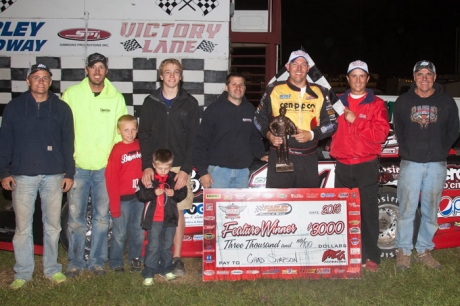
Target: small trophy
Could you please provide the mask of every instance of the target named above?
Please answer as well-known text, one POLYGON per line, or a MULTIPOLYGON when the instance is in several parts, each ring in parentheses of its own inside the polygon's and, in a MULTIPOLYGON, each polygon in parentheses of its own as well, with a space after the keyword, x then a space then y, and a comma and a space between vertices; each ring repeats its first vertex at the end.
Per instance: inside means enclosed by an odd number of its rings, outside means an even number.
POLYGON ((297 129, 295 125, 289 118, 285 116, 286 112, 286 106, 281 106, 279 110, 280 115, 276 117, 270 122, 269 127, 270 131, 276 136, 282 138, 283 142, 276 148, 277 156, 277 160, 275 168, 277 172, 293 172, 293 163, 289 161, 288 135, 296 134, 297 129), (281 155, 283 155, 284 163, 282 163, 281 159, 281 155))

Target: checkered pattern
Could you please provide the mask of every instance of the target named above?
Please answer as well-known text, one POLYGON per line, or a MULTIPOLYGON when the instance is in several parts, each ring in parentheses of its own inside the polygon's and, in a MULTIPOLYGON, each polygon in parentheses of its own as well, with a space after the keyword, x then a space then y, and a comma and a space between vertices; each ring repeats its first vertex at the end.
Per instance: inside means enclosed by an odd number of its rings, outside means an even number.
POLYGON ((18 0, 2 0, 0 1, 1 5, 0 8, 0 12, 3 12, 17 1, 18 0))
POLYGON ((128 40, 122 43, 121 43, 126 51, 130 52, 142 47, 137 41, 136 39, 130 39, 132 40, 128 40))
POLYGON ((213 42, 205 40, 203 40, 197 48, 203 50, 205 52, 211 53, 214 49, 214 47, 218 44, 214 44, 213 42))
MULTIPOLYGON (((310 67, 307 77, 308 82, 317 84, 329 89, 332 93, 332 101, 333 107, 335 103, 341 103, 336 95, 331 88, 330 84, 328 82, 309 55, 308 56, 308 63, 310 67)), ((270 80, 269 84, 270 84, 276 81, 283 81, 288 79, 289 74, 284 65, 283 68, 270 80)))
POLYGON ((203 16, 205 16, 208 14, 219 5, 219 2, 216 0, 196 0, 192 1, 203 11, 203 16))
MULTIPOLYGON (((28 56, 6 57, 0 57, 0 116, 2 115, 4 108, 8 102, 28 89, 25 79, 29 65, 37 63, 42 63, 50 67, 53 74, 53 79, 51 90, 60 96, 68 86, 78 84, 85 76, 84 69, 84 59, 75 59, 75 57, 32 57, 28 56)), ((139 117, 144 99, 160 85, 157 69, 162 59, 111 57, 109 61, 109 71, 108 78, 119 91, 123 94, 130 114, 139 117)), ((227 60, 209 59, 181 59, 184 70, 182 87, 195 97, 198 101, 202 112, 204 107, 215 101, 216 97, 223 92, 228 66, 227 60)))
POLYGON ((175 7, 183 1, 181 0, 157 0, 156 3, 159 7, 165 11, 168 15, 172 15, 172 12, 175 7))

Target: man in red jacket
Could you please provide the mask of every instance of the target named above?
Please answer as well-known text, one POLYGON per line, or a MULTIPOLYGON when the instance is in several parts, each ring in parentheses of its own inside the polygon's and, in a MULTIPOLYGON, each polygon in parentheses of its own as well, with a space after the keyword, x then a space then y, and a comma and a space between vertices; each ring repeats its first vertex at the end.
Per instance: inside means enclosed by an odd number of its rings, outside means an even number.
POLYGON ((386 139, 389 131, 388 112, 383 100, 375 96, 371 89, 365 89, 370 77, 367 64, 362 61, 358 60, 351 63, 348 68, 347 78, 350 88, 344 94, 339 97, 345 108, 344 112, 338 119, 338 129, 332 137, 331 150, 330 154, 337 160, 335 174, 335 188, 359 188, 361 207, 362 263, 367 270, 377 272, 380 261, 380 250, 377 245, 379 230, 378 192, 378 179, 379 158, 381 151, 381 145, 386 139))

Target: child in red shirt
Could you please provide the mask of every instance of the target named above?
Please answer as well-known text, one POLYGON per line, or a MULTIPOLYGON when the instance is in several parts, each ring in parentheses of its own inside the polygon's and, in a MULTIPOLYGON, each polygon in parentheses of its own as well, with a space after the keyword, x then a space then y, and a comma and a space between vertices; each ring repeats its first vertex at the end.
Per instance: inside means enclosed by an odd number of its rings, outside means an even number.
POLYGON ((144 231, 141 226, 142 211, 144 206, 137 198, 135 193, 137 188, 138 180, 142 175, 142 162, 139 143, 136 137, 138 129, 138 124, 136 118, 130 115, 124 115, 119 118, 117 125, 117 131, 122 137, 122 141, 114 145, 111 152, 105 172, 106 184, 110 202, 110 210, 113 224, 112 231, 112 236, 109 255, 109 266, 116 272, 124 273, 124 248, 127 232, 128 234, 128 259, 131 265, 130 270, 132 272, 141 270, 142 261, 141 256, 144 237, 144 231))

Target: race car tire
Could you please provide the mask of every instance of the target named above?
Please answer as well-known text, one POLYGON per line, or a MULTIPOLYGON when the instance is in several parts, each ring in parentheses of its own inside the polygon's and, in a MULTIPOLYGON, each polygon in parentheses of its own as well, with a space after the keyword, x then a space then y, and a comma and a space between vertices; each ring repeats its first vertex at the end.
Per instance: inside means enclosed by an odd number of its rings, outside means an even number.
MULTIPOLYGON (((397 224, 399 213, 399 203, 397 197, 396 189, 394 188, 384 187, 379 194, 379 234, 378 245, 381 251, 381 258, 386 259, 395 258, 396 254, 395 241, 397 229, 397 224)), ((415 245, 421 218, 420 210, 417 209, 414 222, 413 242, 415 245)))

